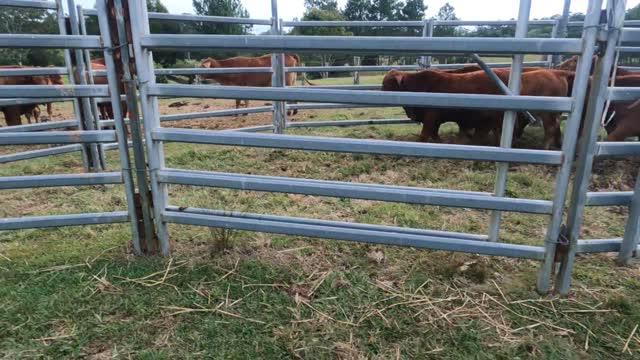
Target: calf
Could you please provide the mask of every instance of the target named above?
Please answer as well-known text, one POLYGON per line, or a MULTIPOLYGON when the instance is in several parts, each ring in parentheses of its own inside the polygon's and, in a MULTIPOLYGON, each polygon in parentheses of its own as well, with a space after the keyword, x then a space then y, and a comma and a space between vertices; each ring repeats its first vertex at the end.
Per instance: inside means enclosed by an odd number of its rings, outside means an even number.
MULTIPOLYGON (((433 70, 426 70, 415 73, 408 73, 391 70, 383 80, 383 90, 392 91, 485 94, 502 94, 499 88, 484 71, 477 71, 466 73, 449 73, 433 70)), ((440 125, 447 121, 455 120, 465 133, 472 127, 475 131, 474 136, 476 140, 481 136, 492 132, 496 138, 501 132, 502 112, 489 110, 449 109, 427 108, 410 108, 406 111, 411 119, 424 123, 421 135, 421 141, 428 141, 432 139, 439 141, 438 130, 440 125)), ((538 96, 567 96, 569 85, 569 78, 572 74, 568 72, 536 69, 524 73, 522 77, 522 84, 520 94, 538 96)), ((545 140, 544 146, 547 150, 552 144, 559 147, 560 137, 559 114, 543 113, 536 114, 542 119, 545 130, 545 140)), ((495 72, 503 82, 507 83, 509 75, 509 70, 496 69, 495 72)), ((522 125, 518 127, 523 129, 522 125)))
MULTIPOLYGON (((204 78, 211 79, 225 86, 241 86, 270 87, 272 84, 272 73, 236 73, 234 74, 206 74, 200 75, 204 78)), ((207 58, 202 61, 200 66, 206 68, 222 68, 245 67, 272 67, 270 54, 257 57, 236 57, 218 60, 211 58, 207 58)), ((293 67, 300 65, 300 57, 296 54, 286 54, 284 57, 285 67, 293 67)), ((294 86, 297 74, 293 72, 286 73, 285 81, 287 86, 294 86)), ((241 99, 236 99, 236 110, 240 107, 242 100, 245 104, 245 108, 249 106, 249 101, 241 99)), ((297 114, 297 110, 293 110, 293 115, 297 114)))

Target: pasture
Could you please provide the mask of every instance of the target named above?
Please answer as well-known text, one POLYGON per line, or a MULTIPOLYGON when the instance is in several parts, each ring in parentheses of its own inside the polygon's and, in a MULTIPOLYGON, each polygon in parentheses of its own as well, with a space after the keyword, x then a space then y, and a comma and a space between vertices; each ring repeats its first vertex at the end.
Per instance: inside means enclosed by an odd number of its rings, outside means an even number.
MULTIPOLYGON (((233 358, 451 358, 634 358, 640 350, 640 269, 615 267, 611 255, 582 255, 575 272, 571 297, 538 296, 533 287, 538 262, 385 246, 364 245, 288 236, 170 225, 175 250, 170 258, 134 258, 128 247, 128 224, 77 228, 39 229, 0 233, 0 353, 2 357, 174 358, 183 356, 233 358)), ((166 145, 167 166, 203 170, 482 191, 492 191, 495 174, 495 163, 180 144, 166 145)), ((485 211, 308 196, 180 186, 170 186, 172 205, 232 210, 480 233, 486 233, 490 213, 485 211)), ((1 217, 112 210, 124 206, 124 195, 116 185, 1 191, 1 217)), ((506 196, 551 199, 555 172, 543 166, 511 165, 506 196)), ((417 141, 419 125, 335 127, 292 130, 288 133, 364 138, 417 141)), ((0 165, 0 176, 82 172, 82 164, 78 153, 0 165)), ((506 242, 541 245, 546 228, 547 216, 506 213, 501 237, 506 242)), ((598 161, 591 187, 595 190, 632 190, 638 161, 598 161)), ((583 232, 585 238, 622 236, 627 208, 587 208, 583 232)), ((400 108, 301 111, 294 120, 367 119, 405 117, 400 108)), ((271 123, 270 113, 177 122, 166 126, 220 129, 271 123)), ((203 111, 231 107, 233 101, 204 99, 161 99, 161 113, 203 111), (180 108, 168 107, 179 100, 189 102, 180 108)), ((515 146, 541 148, 542 129, 527 128, 526 137, 515 146)), ((70 106, 55 105, 56 119, 70 118, 70 106)), ((444 126, 445 141, 454 141, 455 125, 444 126)), ((361 84, 378 83, 383 75, 361 76, 361 84)), ((119 163, 115 152, 108 152, 109 169, 117 169, 119 163)), ((351 78, 313 80, 319 84, 351 82, 351 78)))

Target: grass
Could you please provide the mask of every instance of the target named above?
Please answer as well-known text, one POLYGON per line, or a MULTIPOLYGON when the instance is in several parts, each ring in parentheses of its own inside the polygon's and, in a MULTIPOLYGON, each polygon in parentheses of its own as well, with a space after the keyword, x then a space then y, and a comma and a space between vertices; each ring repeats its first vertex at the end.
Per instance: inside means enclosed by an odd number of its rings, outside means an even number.
MULTIPOLYGON (((339 359, 382 358, 500 359, 504 358, 613 359, 638 357, 640 334, 633 329, 640 323, 640 274, 637 267, 616 268, 610 255, 579 256, 571 297, 540 297, 533 291, 538 262, 385 246, 373 246, 292 236, 220 230, 173 225, 169 228, 175 248, 172 258, 134 257, 129 253, 129 227, 123 225, 0 232, 0 353, 0 357, 94 358, 335 358, 339 359)), ((491 191, 496 168, 492 162, 472 162, 180 144, 166 145, 167 166, 205 170, 484 191, 491 191)), ((472 210, 284 194, 272 194, 179 186, 169 187, 172 205, 201 207, 481 233, 487 232, 488 212, 472 210)), ((124 209, 123 193, 116 185, 0 191, 1 217, 28 215, 124 209)), ((508 196, 549 200, 553 194, 554 168, 513 164, 508 180, 508 196)), ((293 133, 332 136, 416 141, 419 128, 415 125, 296 129, 293 133)), ((501 239, 507 242, 542 245, 548 217, 509 213, 505 215, 501 239)), ((1 165, 0 176, 82 171, 78 153, 1 165)), ((583 236, 591 238, 621 236, 628 211, 621 208, 596 208, 586 211, 583 236)), ((596 163, 592 189, 628 190, 633 183, 637 161, 596 163)), ((344 119, 402 117, 400 108, 303 112, 302 119, 344 119)), ((542 133, 533 127, 519 146, 539 147, 542 133)), ((115 152, 107 153, 111 170, 119 167, 115 152)), ((445 126, 446 139, 456 132, 455 126, 445 126)))

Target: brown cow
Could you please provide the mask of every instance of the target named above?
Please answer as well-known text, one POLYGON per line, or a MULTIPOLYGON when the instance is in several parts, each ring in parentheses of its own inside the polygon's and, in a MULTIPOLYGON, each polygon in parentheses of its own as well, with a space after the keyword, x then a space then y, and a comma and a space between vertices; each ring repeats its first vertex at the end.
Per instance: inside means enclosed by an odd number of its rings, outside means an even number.
MULTIPOLYGON (((383 82, 383 90, 398 91, 484 94, 502 94, 497 85, 482 70, 468 73, 449 73, 433 70, 426 70, 415 73, 406 73, 392 70, 388 73, 383 82)), ((497 139, 501 131, 502 121, 502 112, 486 110, 422 108, 421 114, 417 112, 413 115, 423 123, 423 129, 421 135, 421 141, 439 140, 437 132, 440 125, 445 122, 455 120, 462 129, 474 128, 476 141, 482 135, 492 132, 497 139)), ((520 93, 524 95, 543 96, 567 96, 571 73, 562 71, 544 70, 536 70, 523 73, 520 93)), ((542 119, 545 130, 545 139, 544 148, 549 149, 551 145, 560 146, 560 137, 559 114, 555 114, 543 112, 536 114, 542 119)), ((509 76, 509 70, 495 70, 496 74, 506 83, 509 76)))
MULTIPOLYGON (((110 101, 104 102, 98 102, 97 104, 100 116, 103 120, 108 119, 112 119, 114 118, 112 105, 110 101)), ((104 59, 103 58, 99 59, 91 59, 91 70, 106 70, 106 66, 104 64, 104 59)), ((100 75, 98 76, 94 76, 94 85, 108 85, 108 78, 104 75, 100 75)), ((128 109, 126 101, 122 101, 121 104, 123 114, 126 114, 128 109)), ((76 82, 79 82, 76 75, 76 82)))
MULTIPOLYGON (((608 122, 605 126, 608 136, 607 141, 623 141, 630 137, 640 136, 640 99, 635 101, 616 102, 612 102, 608 110, 607 116, 608 122)), ((615 86, 620 87, 640 87, 640 75, 628 75, 616 77, 615 86)))
MULTIPOLYGON (((270 87, 272 84, 272 75, 269 73, 237 73, 235 74, 203 74, 202 77, 214 80, 219 83, 226 86, 243 86, 270 87)), ((236 57, 218 60, 211 58, 207 58, 202 61, 200 66, 207 68, 222 68, 245 67, 271 67, 271 54, 258 57, 236 57)), ((301 60, 297 54, 285 54, 285 67, 291 67, 298 66, 301 60)), ((285 82, 287 86, 295 85, 296 73, 291 72, 286 74, 285 82)), ((242 101, 244 101, 245 107, 249 107, 249 101, 241 99, 236 99, 236 110, 240 107, 242 101)), ((293 115, 297 114, 297 110, 293 110, 293 115)))
MULTIPOLYGON (((436 121, 431 124, 432 128, 429 132, 434 141, 438 142, 442 140, 439 137, 439 128, 445 122, 454 120, 459 125, 459 136, 464 137, 466 142, 470 140, 477 125, 477 121, 467 121, 470 110, 464 109, 446 109, 444 108, 437 111, 441 121, 436 121)), ((408 117, 413 121, 420 122, 425 118, 424 112, 429 110, 427 108, 407 107, 403 107, 408 117)), ((481 67, 477 65, 471 65, 460 68, 451 70, 434 70, 454 74, 460 74, 483 71, 481 67)), ((398 83, 394 81, 389 81, 389 73, 383 82, 383 90, 390 91, 400 91, 398 87, 398 83)), ((519 126, 516 129, 516 134, 519 138, 528 122, 524 120, 518 122, 519 126)), ((528 67, 521 70, 524 72, 543 70, 543 68, 537 67, 528 67)), ((509 68, 497 68, 494 72, 506 71, 508 77, 509 68)), ((402 72, 395 70, 391 70, 396 73, 409 74, 411 72, 402 72)), ((423 141, 429 141, 429 139, 420 139, 423 141)))
MULTIPOLYGON (((36 104, 30 105, 14 105, 2 107, 0 109, 4 114, 7 125, 10 126, 21 125, 20 115, 24 115, 27 117, 28 123, 31 123, 31 117, 33 117, 36 122, 39 122, 40 111, 36 104)), ((6 76, 0 77, 0 85, 64 85, 60 75, 38 75, 36 76, 6 76)), ((15 65, 5 65, 0 67, 6 69, 31 68, 30 66, 15 65)), ((52 107, 51 103, 45 103, 50 120, 52 117, 52 107)))

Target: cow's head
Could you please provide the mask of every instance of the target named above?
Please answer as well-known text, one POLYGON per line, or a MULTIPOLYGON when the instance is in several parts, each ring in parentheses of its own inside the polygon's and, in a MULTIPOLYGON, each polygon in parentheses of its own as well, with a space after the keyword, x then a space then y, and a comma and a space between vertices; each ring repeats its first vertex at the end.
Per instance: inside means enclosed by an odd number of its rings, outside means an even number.
POLYGON ((49 75, 38 75, 36 76, 30 76, 29 79, 28 84, 35 85, 50 85, 53 83, 52 82, 49 75))
POLYGON ((404 72, 398 70, 392 69, 386 75, 383 80, 382 89, 384 91, 404 91, 403 85, 403 81, 405 74, 404 72))
POLYGON ((49 78, 50 84, 55 85, 64 85, 64 83, 60 74, 56 74, 52 75, 49 75, 49 78))
MULTIPOLYGON (((384 91, 409 91, 404 81, 407 74, 408 73, 393 69, 387 73, 383 80, 382 89, 384 91)), ((416 121, 421 121, 417 117, 416 108, 404 106, 403 108, 406 114, 411 120, 416 121)))
POLYGON ((200 67, 207 68, 215 68, 219 67, 219 66, 218 62, 214 59, 210 58, 206 58, 201 62, 200 67))
MULTIPOLYGON (((64 85, 64 83, 60 74, 54 74, 48 76, 49 85, 64 85)), ((52 67, 55 67, 55 65, 49 65, 50 69, 52 67)))

